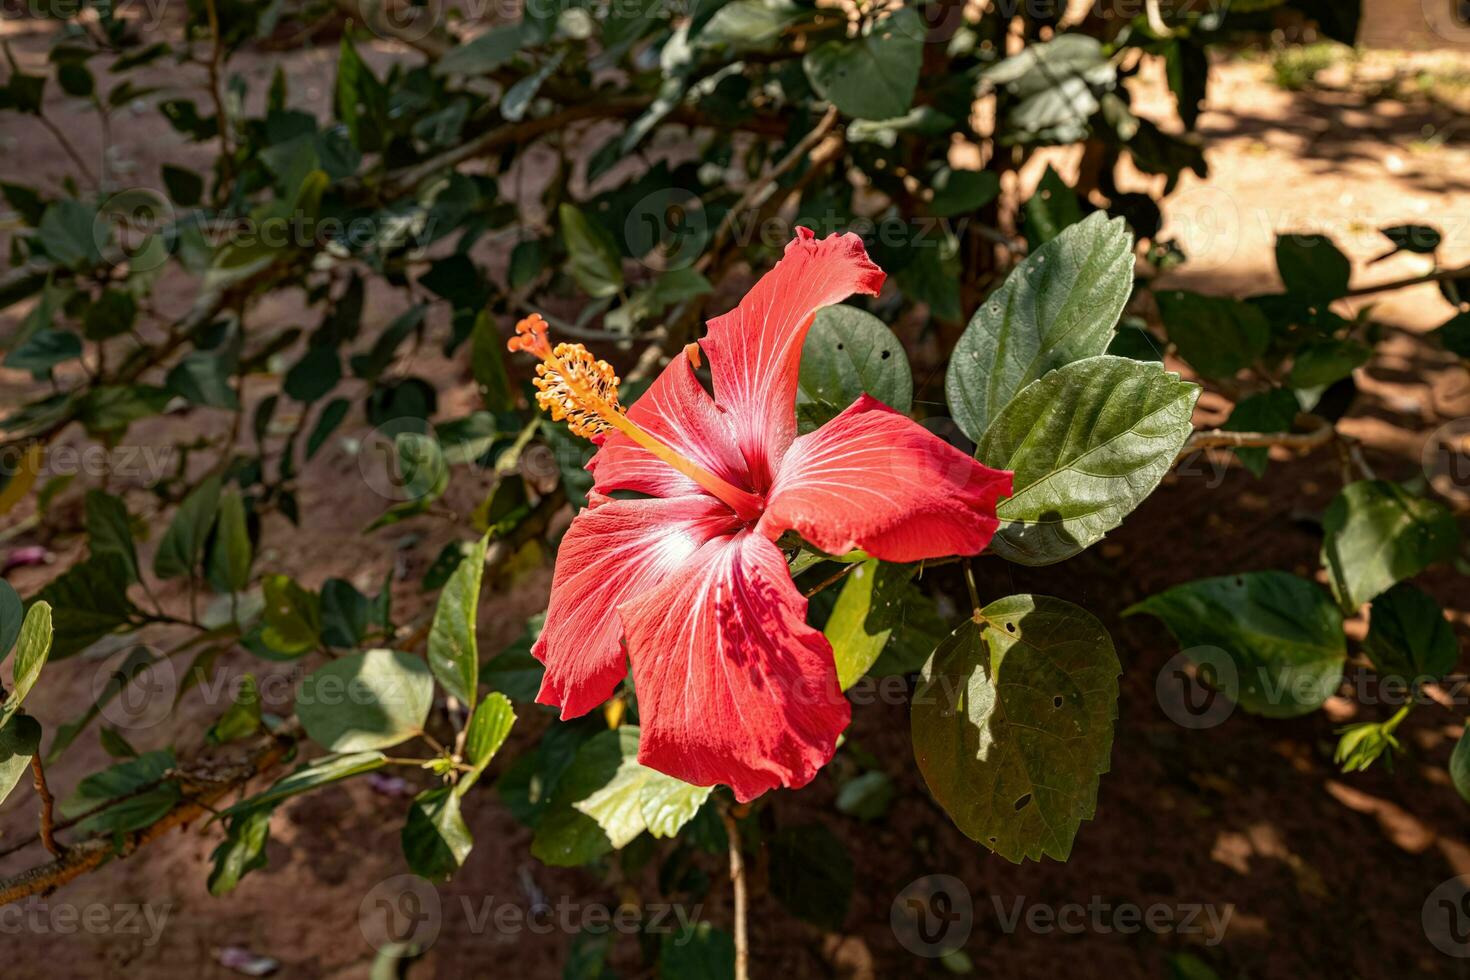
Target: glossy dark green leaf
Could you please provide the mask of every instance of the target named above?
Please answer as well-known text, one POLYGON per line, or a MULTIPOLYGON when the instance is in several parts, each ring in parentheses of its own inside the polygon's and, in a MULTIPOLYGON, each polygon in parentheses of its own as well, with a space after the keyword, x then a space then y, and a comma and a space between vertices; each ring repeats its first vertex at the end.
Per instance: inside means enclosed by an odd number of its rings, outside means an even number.
POLYGON ((1367 363, 1372 355, 1372 349, 1353 341, 1335 340, 1326 340, 1309 345, 1297 353, 1289 377, 1290 387, 1302 389, 1323 387, 1351 375, 1354 369, 1367 363))
POLYGON ((428 662, 441 686, 470 710, 474 708, 477 696, 479 660, 476 634, 478 609, 488 539, 488 534, 469 550, 444 587, 439 597, 428 640, 428 662))
POLYGON ((219 500, 215 529, 209 559, 211 582, 222 591, 241 592, 249 585, 253 551, 248 531, 244 502, 237 490, 231 489, 222 494, 219 500))
POLYGON ((988 466, 1014 471, 1013 495, 1000 503, 997 512, 1002 523, 990 546, 991 552, 1021 564, 1044 565, 1063 560, 1094 544, 1114 528, 1157 487, 1192 432, 1192 411, 1201 389, 1156 365, 1104 355, 1071 363, 1030 384, 992 421, 975 455, 988 466))
POLYGON ((7 581, 0 579, 0 663, 3 663, 13 647, 20 632, 24 614, 24 605, 15 590, 7 581))
POLYGON ((75 199, 63 199, 48 206, 42 216, 38 229, 39 241, 46 254, 62 266, 79 270, 93 267, 102 261, 101 248, 106 239, 101 237, 109 225, 99 221, 97 209, 75 199))
MULTIPOLYGON (((1238 402, 1221 428, 1226 431, 1274 433, 1290 431, 1299 412, 1300 406, 1295 395, 1286 389, 1273 389, 1248 396, 1238 402)), ((1263 474, 1269 461, 1269 450, 1262 447, 1249 447, 1232 450, 1243 465, 1258 478, 1263 474)))
POLYGON ((521 636, 498 654, 486 661, 481 668, 481 677, 491 690, 501 692, 514 701, 533 703, 539 691, 545 671, 544 666, 530 651, 544 624, 544 614, 537 614, 529 619, 521 636))
POLYGON ((620 254, 610 235, 595 219, 589 217, 572 204, 562 203, 558 210, 562 237, 570 257, 568 271, 588 296, 597 299, 616 295, 624 286, 620 254))
POLYGON ((74 793, 61 804, 60 811, 64 817, 76 817, 112 801, 116 803, 81 820, 75 830, 82 834, 127 832, 151 825, 168 813, 183 798, 179 785, 166 776, 177 764, 172 750, 160 750, 121 762, 83 779, 74 793))
POLYGON ((1453 514, 1443 504, 1413 495, 1401 486, 1387 481, 1361 481, 1348 485, 1329 505, 1323 517, 1324 540, 1321 557, 1334 593, 1344 611, 1352 612, 1398 582, 1411 577, 1432 564, 1453 559, 1460 545, 1460 532, 1453 514))
POLYGON ((1369 631, 1363 642, 1364 649, 1381 675, 1407 684, 1439 679, 1454 669, 1459 656, 1459 646, 1452 628, 1439 604, 1431 597, 1411 584, 1399 583, 1372 601, 1369 631))
POLYGON ((1058 236, 1064 229, 1081 221, 1083 217, 1077 195, 1049 163, 1032 195, 1023 205, 1025 237, 1032 252, 1058 236))
POLYGON ((912 378, 907 356, 896 335, 875 316, 855 307, 841 305, 824 308, 817 313, 803 347, 798 379, 797 408, 799 431, 812 431, 849 407, 864 392, 898 412, 908 414, 912 403, 912 378))
POLYGON ((53 610, 54 637, 50 659, 59 660, 80 652, 91 644, 129 624, 139 612, 125 594, 130 575, 121 558, 114 554, 100 554, 74 566, 43 588, 37 598, 49 603, 53 610))
POLYGON ((885 120, 905 115, 912 103, 922 64, 926 27, 922 15, 914 8, 902 7, 888 17, 868 22, 859 37, 827 41, 811 49, 803 58, 803 65, 813 88, 846 115, 861 119, 885 120))
POLYGON ((1109 770, 1121 668, 1108 632, 1090 613, 1060 599, 1020 594, 993 602, 981 609, 983 619, 966 621, 938 648, 924 670, 912 701, 911 724, 915 755, 929 789, 961 831, 1009 860, 1067 859, 1081 823, 1094 815, 1099 777, 1109 770))
POLYGON ((164 580, 192 575, 203 556, 208 535, 216 519, 221 489, 221 476, 216 474, 206 478, 183 500, 160 541, 154 556, 153 571, 155 576, 164 580))
POLYGON ((1105 352, 1133 285, 1132 241, 1124 222, 1099 213, 1066 229, 1015 268, 1000 287, 981 304, 957 344, 947 369, 945 390, 952 415, 967 436, 979 443, 992 421, 1023 388, 1057 367, 1105 352))
POLYGON ((909 585, 918 566, 892 564, 869 559, 847 575, 823 632, 832 646, 841 688, 847 690, 867 673, 891 642, 896 643, 895 632, 901 637, 909 628, 910 615, 928 622, 920 607, 927 599, 909 585))
POLYGON ((326 404, 321 410, 306 442, 306 460, 312 459, 344 420, 350 408, 350 402, 345 398, 335 398, 326 404))
POLYGON ((473 847, 473 837, 461 813, 459 796, 447 786, 421 792, 411 804, 402 834, 402 848, 409 867, 417 874, 431 880, 447 880, 461 866, 473 847))
POLYGON ((1208 296, 1181 290, 1162 290, 1155 293, 1161 317, 1169 337, 1185 360, 1200 373, 1208 377, 1226 378, 1251 365, 1264 353, 1270 341, 1270 325, 1264 314, 1254 305, 1225 297, 1208 296))
POLYGON ((955 169, 945 166, 937 172, 932 181, 933 195, 928 209, 935 215, 941 217, 951 217, 976 211, 996 198, 1000 191, 999 175, 992 171, 955 169))
POLYGON ((128 516, 128 510, 121 500, 99 489, 90 489, 87 493, 87 547, 91 554, 116 554, 128 573, 128 582, 136 582, 141 573, 138 567, 138 552, 132 543, 132 521, 128 516))
POLYGON ((1125 610, 1123 615, 1150 614, 1160 619, 1197 663, 1207 664, 1216 651, 1223 651, 1234 667, 1234 677, 1223 679, 1222 692, 1246 711, 1268 717, 1293 717, 1314 711, 1334 692, 1340 680, 1346 653, 1341 614, 1322 590, 1313 583, 1281 571, 1264 571, 1197 580, 1159 593, 1125 610))
POLYGON ((467 727, 465 742, 465 760, 471 767, 471 771, 463 774, 454 788, 461 797, 473 786, 504 742, 515 722, 516 716, 508 697, 493 691, 476 707, 467 727))
POLYGON ((1277 235, 1275 250, 1278 271, 1288 292, 1312 303, 1326 303, 1348 294, 1351 271, 1351 262, 1326 235, 1302 233, 1277 235))

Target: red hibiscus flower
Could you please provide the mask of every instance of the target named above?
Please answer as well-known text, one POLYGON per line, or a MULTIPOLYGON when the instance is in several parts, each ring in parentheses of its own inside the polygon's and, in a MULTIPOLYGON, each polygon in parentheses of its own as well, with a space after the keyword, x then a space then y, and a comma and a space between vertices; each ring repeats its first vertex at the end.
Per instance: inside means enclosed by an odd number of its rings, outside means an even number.
POLYGON ((1011 489, 1011 473, 985 467, 866 394, 822 428, 798 437, 795 410, 799 357, 816 311, 856 293, 877 294, 885 278, 853 233, 820 239, 803 227, 780 261, 731 312, 710 321, 703 345, 713 377, 713 399, 696 378, 700 347, 691 344, 626 413, 619 407, 614 370, 575 344, 548 345, 545 322, 535 315, 519 323, 510 347, 539 355, 537 401, 601 446, 588 467, 596 479, 589 506, 576 516, 560 547, 545 627, 532 652, 547 667, 538 702, 560 707, 564 719, 580 716, 608 699, 632 666, 641 722, 640 763, 696 785, 728 784, 742 803, 778 786, 804 786, 831 757, 850 716, 827 639, 804 621, 808 602, 794 584, 776 539, 788 530, 830 555, 860 549, 882 560, 900 562, 981 552, 998 526, 994 507, 1011 489), (613 491, 636 491, 636 499, 612 498, 613 491))

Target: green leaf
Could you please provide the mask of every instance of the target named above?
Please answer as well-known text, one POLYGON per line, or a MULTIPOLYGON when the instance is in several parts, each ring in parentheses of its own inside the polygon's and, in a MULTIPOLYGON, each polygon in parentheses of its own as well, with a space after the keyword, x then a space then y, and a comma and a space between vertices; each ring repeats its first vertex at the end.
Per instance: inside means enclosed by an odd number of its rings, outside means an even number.
POLYGON ((1278 271, 1287 290, 1298 298, 1317 304, 1324 304, 1348 294, 1352 263, 1327 236, 1315 234, 1279 234, 1276 241, 1275 254, 1278 271))
POLYGON ((1062 600, 1044 596, 1016 595, 988 604, 976 619, 963 624, 938 648, 925 668, 912 701, 911 724, 916 758, 930 790, 962 832, 1013 862, 1050 856, 1065 861, 1081 823, 1094 815, 1099 777, 1109 769, 1121 668, 1108 632, 1090 613, 1062 600))
POLYGON ((210 580, 223 591, 240 593, 249 585, 253 552, 248 530, 243 500, 238 491, 231 489, 220 496, 214 536, 210 556, 210 580))
POLYGON ((22 601, 14 589, 7 581, 0 579, 0 664, 4 661, 14 645, 19 634, 24 616, 24 609, 22 601))
POLYGON ((411 804, 402 834, 402 848, 409 867, 414 873, 431 880, 446 880, 461 866, 473 847, 473 838, 460 810, 460 797, 447 786, 421 792, 411 804))
POLYGON ((1134 258, 1126 223, 1099 213, 1068 228, 1021 263, 975 313, 956 346, 946 373, 946 394, 952 414, 963 432, 978 444, 990 423, 1024 387, 1057 367, 1104 352, 1132 289, 1134 258))
POLYGON ((274 805, 287 798, 351 777, 380 769, 388 763, 382 752, 366 751, 346 754, 329 754, 313 760, 283 777, 264 792, 235 804, 219 814, 226 818, 274 805))
POLYGON ((492 692, 476 708, 467 727, 465 743, 465 758, 472 770, 463 774, 456 785, 455 790, 461 797, 472 787, 506 739, 517 717, 508 698, 497 692, 492 692))
POLYGON ((1068 558, 1102 539, 1152 492, 1169 470, 1192 430, 1191 416, 1200 388, 1155 365, 1106 355, 1073 362, 1029 385, 993 420, 975 455, 989 466, 1014 471, 1013 495, 1000 503, 997 512, 1003 524, 989 546, 993 554, 1028 565, 1046 565, 1068 558))
POLYGON ((509 62, 531 38, 530 31, 522 21, 511 24, 497 26, 449 50, 433 64, 433 72, 437 75, 459 74, 472 75, 487 74, 509 62))
POLYGON ((864 820, 879 820, 885 815, 896 792, 892 782, 884 772, 872 771, 853 778, 842 785, 834 804, 839 812, 864 820))
MULTIPOLYGON (((1290 391, 1283 389, 1272 389, 1245 398, 1238 402, 1221 428, 1226 431, 1253 432, 1286 432, 1290 430, 1300 409, 1296 396, 1290 391)), ((1234 450, 1235 455, 1248 470, 1258 477, 1263 474, 1269 461, 1269 450, 1263 447, 1248 447, 1234 450)))
POLYGON ((1439 679, 1454 669, 1459 653, 1459 647, 1452 628, 1443 611, 1433 598, 1409 583, 1399 583, 1372 601, 1369 631, 1363 642, 1364 649, 1381 675, 1407 684, 1439 679))
POLYGON ((63 199, 48 206, 42 216, 38 229, 39 241, 46 254, 62 266, 77 270, 83 270, 100 264, 102 260, 100 238, 105 234, 106 222, 99 222, 97 209, 75 199, 63 199))
POLYGON ((428 640, 428 661, 434 675, 445 690, 472 711, 477 697, 479 658, 476 634, 477 616, 486 551, 490 538, 486 534, 463 558, 440 594, 428 640))
POLYGON ((713 790, 713 786, 696 786, 654 770, 648 770, 648 775, 639 792, 639 808, 648 831, 654 838, 671 838, 677 835, 684 825, 694 818, 713 790))
POLYGON ((481 669, 482 678, 491 690, 501 692, 514 701, 534 702, 541 685, 545 668, 531 652, 532 647, 539 636, 544 623, 544 612, 531 617, 521 635, 501 652, 484 663, 481 669))
POLYGON ((912 404, 912 378, 907 356, 898 338, 876 316, 854 307, 839 304, 818 311, 804 344, 800 364, 797 399, 799 431, 810 432, 839 414, 865 393, 901 413, 908 414, 912 404))
POLYGON ((313 346, 308 348, 299 360, 287 371, 282 386, 285 393, 292 398, 304 404, 311 404, 328 394, 342 378, 342 367, 340 355, 336 348, 328 346, 313 346))
POLYGON ((164 816, 183 798, 178 784, 166 777, 176 764, 172 750, 160 750, 121 762, 82 780, 73 795, 61 804, 60 811, 64 817, 73 818, 112 800, 118 802, 82 820, 75 828, 79 834, 122 833, 149 826, 164 816))
POLYGON ((1289 378, 1290 387, 1299 389, 1323 387, 1351 375, 1353 370, 1367 363, 1372 355, 1371 349, 1353 341, 1327 340, 1308 345, 1296 354, 1289 378))
POLYGON ((1452 752, 1449 766, 1449 770, 1453 784, 1459 794, 1466 802, 1470 802, 1470 725, 1465 729, 1452 752))
POLYGON ((132 329, 137 316, 137 302, 131 294, 120 290, 106 289, 88 306, 83 316, 83 332, 87 339, 97 341, 109 339, 128 332, 132 329))
POLYGON ((348 581, 333 578, 323 584, 320 599, 322 640, 330 646, 340 648, 359 647, 373 632, 386 633, 390 626, 390 582, 385 582, 378 595, 370 598, 357 591, 348 581))
POLYGON ((1417 254, 1429 255, 1434 253, 1443 241, 1443 235, 1436 229, 1426 225, 1407 224, 1381 228, 1380 232, 1394 245, 1396 251, 1407 251, 1417 254))
POLYGON ((658 976, 663 980, 735 980, 735 948, 732 936, 706 922, 700 922, 693 926, 687 926, 677 932, 667 931, 660 940, 659 965, 658 976))
POLYGON ((809 14, 790 0, 735 0, 719 6, 693 39, 699 47, 728 47, 734 52, 770 48, 788 27, 809 14))
POLYGON ((1048 164, 1034 192, 1024 205, 1024 230, 1029 247, 1033 252, 1042 245, 1057 237, 1063 230, 1081 221, 1083 217, 1077 195, 1052 166, 1048 164))
POLYGON ((129 575, 121 559, 115 554, 100 554, 76 565, 46 586, 36 598, 50 604, 53 610, 54 635, 51 658, 60 660, 78 653, 98 640, 131 623, 138 611, 125 594, 129 575))
MULTIPOLYGON (((1430 336, 1436 339, 1445 349, 1463 359, 1470 359, 1470 312, 1458 313, 1432 332, 1430 336)), ((1466 295, 1470 298, 1470 280, 1466 282, 1466 295)))
POLYGON ((87 392, 78 406, 78 419, 89 432, 95 435, 105 435, 124 431, 132 422, 160 414, 172 396, 165 388, 148 385, 102 385, 87 392))
POLYGON ((318 646, 322 639, 322 614, 320 598, 284 575, 269 575, 262 580, 262 591, 264 600, 262 640, 273 652, 288 656, 296 656, 318 646))
POLYGON ((1080 141, 1090 133, 1089 119, 1101 108, 1097 93, 1116 86, 1118 73, 1099 40, 1080 32, 1058 34, 1049 41, 1028 44, 1017 54, 985 68, 981 77, 1006 89, 1003 141, 1007 144, 1041 142, 1066 143, 1080 141))
POLYGON ((262 719, 261 697, 254 676, 248 673, 241 677, 232 702, 219 719, 208 731, 207 738, 211 744, 223 745, 249 737, 260 730, 262 719))
POLYGON ((614 296, 623 289, 624 283, 619 252, 610 235, 598 222, 589 218, 572 204, 563 202, 558 210, 561 233, 570 257, 569 271, 578 284, 589 297, 596 299, 614 296))
POLYGON ((833 104, 846 115, 861 119, 884 120, 905 115, 912 103, 922 64, 926 27, 923 17, 916 9, 904 6, 885 19, 868 22, 858 38, 827 41, 810 50, 802 59, 806 74, 817 94, 833 104))
POLYGON ((227 824, 227 837, 211 853, 212 868, 206 883, 210 894, 217 897, 230 893, 237 887, 241 878, 250 871, 265 867, 267 863, 266 846, 269 842, 269 824, 274 808, 262 807, 230 818, 227 824))
POLYGON ((783 907, 794 916, 829 931, 840 931, 847 916, 854 884, 854 866, 846 848, 827 828, 818 823, 781 829, 767 841, 770 866, 781 870, 770 879, 771 891, 783 907))
POLYGON ((216 474, 209 477, 184 499, 160 541, 154 556, 153 569, 155 576, 162 580, 190 576, 203 556, 207 538, 216 518, 221 488, 221 476, 216 474))
POLYGON ((644 787, 657 773, 637 763, 639 728, 625 725, 619 729, 601 732, 584 743, 557 783, 548 808, 540 820, 532 846, 532 855, 551 866, 574 866, 590 862, 615 848, 624 847, 647 828, 641 796, 644 787))
POLYGON ((471 337, 471 368, 483 405, 491 412, 513 411, 515 403, 514 393, 509 382, 504 361, 505 342, 501 337, 494 320, 483 311, 477 315, 471 337))
POLYGON ((1146 613, 1161 619, 1195 662, 1220 670, 1214 656, 1222 650, 1233 667, 1233 677, 1216 678, 1224 694, 1249 713, 1278 718, 1295 717, 1316 710, 1337 688, 1346 656, 1341 614, 1317 585, 1282 571, 1263 571, 1193 581, 1155 595, 1123 611, 1125 616, 1146 613))
POLYGON ((940 217, 952 217, 973 212, 996 198, 1000 191, 1000 178, 996 172, 959 169, 944 166, 935 175, 931 184, 933 192, 929 207, 931 213, 940 217))
POLYGON ((184 207, 195 207, 201 202, 204 190, 204 179, 193 171, 172 165, 166 164, 161 167, 161 176, 170 198, 175 204, 184 207))
POLYGON ((306 442, 306 460, 312 459, 345 418, 350 408, 349 399, 338 397, 327 403, 322 409, 306 442))
POLYGON ((27 612, 16 643, 13 667, 13 682, 8 697, 0 706, 0 729, 15 715, 39 677, 51 650, 53 634, 51 608, 44 600, 32 604, 27 612))
POLYGON ((1180 290, 1164 290, 1155 293, 1161 316, 1170 340, 1175 344, 1181 357, 1204 376, 1216 378, 1229 378, 1239 371, 1252 365, 1265 351, 1270 341, 1270 324, 1265 315, 1257 306, 1225 297, 1216 297, 1180 290))
POLYGON ((140 568, 134 543, 131 521, 124 504, 120 499, 100 490, 87 490, 85 501, 86 526, 88 535, 89 550, 92 555, 109 554, 116 555, 128 572, 128 582, 140 581, 140 568))
POLYGON ((31 767, 31 759, 39 751, 42 729, 39 723, 29 715, 19 714, 0 727, 0 803, 2 803, 31 767))
POLYGON ((297 690, 296 713, 307 735, 323 747, 335 752, 356 752, 386 748, 400 743, 420 732, 432 705, 434 688, 433 675, 423 659, 399 651, 376 649, 330 661, 303 679, 297 690))
POLYGON ((1436 562, 1453 560, 1460 544, 1460 532, 1453 515, 1443 504, 1414 496, 1401 486, 1386 481, 1361 481, 1348 485, 1329 505, 1323 517, 1324 541, 1320 558, 1329 575, 1329 583, 1343 610, 1350 613, 1400 581, 1409 578, 1436 562))
POLYGON ((919 599, 909 584, 918 566, 892 564, 869 559, 848 574, 823 631, 833 648, 841 689, 847 690, 867 673, 888 645, 896 630, 903 632, 910 612, 909 604, 919 599))

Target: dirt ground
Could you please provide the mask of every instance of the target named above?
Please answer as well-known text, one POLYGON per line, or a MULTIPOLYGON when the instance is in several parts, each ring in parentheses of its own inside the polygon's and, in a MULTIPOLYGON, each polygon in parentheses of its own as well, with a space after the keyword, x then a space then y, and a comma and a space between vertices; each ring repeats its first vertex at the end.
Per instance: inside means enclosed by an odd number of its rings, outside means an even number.
MULTIPOLYGON (((906 707, 878 703, 856 709, 849 743, 876 757, 899 790, 887 820, 869 825, 835 813, 830 773, 800 794, 779 794, 762 818, 768 828, 820 820, 845 840, 857 862, 853 901, 841 929, 830 934, 787 917, 765 887, 773 871, 754 855, 751 935, 755 977, 948 976, 942 965, 904 952, 889 924, 898 890, 926 874, 957 875, 974 898, 974 928, 966 948, 977 976, 1170 977, 1171 958, 1188 951, 1224 978, 1470 977, 1470 961, 1448 958, 1426 941, 1420 913, 1436 884, 1470 871, 1470 812, 1449 785, 1445 765, 1464 707, 1418 710, 1402 729, 1407 754, 1397 768, 1343 777, 1330 762, 1337 726, 1390 713, 1335 698, 1326 711, 1285 723, 1236 714, 1214 729, 1187 730, 1162 713, 1154 682, 1177 648, 1156 622, 1119 619, 1126 605, 1165 587, 1202 576, 1269 567, 1316 575, 1319 536, 1311 522, 1340 486, 1340 460, 1327 453, 1277 464, 1262 482, 1237 467, 1185 466, 1105 543, 1058 568, 1030 569, 982 560, 980 588, 989 596, 1032 590, 1081 602, 1109 626, 1125 666, 1111 773, 1103 778, 1095 821, 1083 825, 1070 861, 1011 866, 963 837, 929 800, 911 758, 906 707), (1223 936, 1199 931, 1044 933, 1005 925, 1018 898, 1028 905, 1206 905, 1233 910, 1223 936)), ((361 780, 307 796, 276 811, 267 869, 252 873, 229 898, 211 899, 204 885, 219 828, 196 828, 80 879, 47 901, 20 931, 0 916, 0 972, 8 980, 63 976, 230 977, 221 953, 235 947, 279 960, 281 978, 367 977, 373 956, 359 917, 405 871, 397 842, 405 800, 361 780), (64 930, 50 910, 134 903, 168 911, 160 932, 64 930)), ((1219 65, 1202 125, 1212 177, 1185 180, 1165 211, 1192 260, 1168 280, 1201 291, 1242 295, 1270 288, 1275 231, 1328 230, 1354 259, 1359 282, 1387 281, 1424 271, 1425 259, 1405 255, 1368 267, 1381 248, 1376 227, 1425 220, 1444 229, 1446 262, 1470 262, 1470 142, 1429 138, 1446 126, 1446 110, 1343 91, 1286 92, 1270 85, 1268 65, 1244 58, 1219 65)), ((441 891, 440 933, 413 976, 559 978, 571 937, 477 927, 484 903, 660 901, 650 871, 602 882, 589 872, 545 868, 529 856, 529 835, 486 788, 466 810, 478 845, 460 875, 441 891)), ((1470 374, 1421 336, 1451 313, 1432 285, 1389 295, 1373 310, 1392 332, 1381 356, 1358 374, 1360 395, 1345 426, 1382 477, 1413 478, 1427 434, 1470 413, 1470 374)), ((262 566, 289 569, 311 585, 335 574, 372 588, 394 568, 396 606, 406 619, 424 605, 416 582, 452 531, 425 520, 371 536, 361 533, 381 501, 335 488, 360 478, 356 460, 337 445, 319 455, 301 482, 302 530, 271 526, 262 566)), ((545 601, 551 572, 540 567, 481 605, 481 650, 498 650, 545 601)), ((49 730, 75 716, 103 662, 81 656, 52 666, 27 704, 49 730)), ((146 173, 180 152, 174 136, 147 114, 111 139, 112 163, 146 173)), ((15 126, 0 134, 0 166, 54 174, 64 162, 41 135, 15 126)), ((188 702, 178 717, 128 735, 141 750, 181 741, 181 755, 194 750, 207 711, 188 702)), ((287 67, 301 101, 320 106, 330 89, 332 49, 292 54, 287 67)), ((465 366, 426 359, 413 366, 438 384, 445 416, 467 408, 474 396, 465 366)), ((1462 641, 1470 632, 1470 592, 1452 571, 1436 572, 1422 582, 1449 610, 1462 641)), ((63 793, 106 760, 94 739, 85 735, 50 776, 63 793)), ((0 811, 0 846, 32 831, 34 795, 20 788, 0 811)), ((11 572, 11 583, 28 595, 80 552, 77 540, 48 541, 56 564, 11 572)), ((726 928, 730 913, 720 857, 699 859, 714 883, 701 915, 726 928)), ((288 323, 301 311, 290 296, 272 299, 254 314, 259 324, 288 323)), ((1386 76, 1411 62, 1381 51, 1356 68, 1362 77, 1386 76)), ((1141 112, 1167 119, 1167 99, 1154 85, 1139 92, 1141 112)), ((1470 58, 1442 50, 1415 57, 1465 73, 1470 58)), ((179 422, 166 419, 136 437, 162 444, 179 434, 179 422)), ((0 862, 7 873, 44 859, 34 846, 0 862)), ((41 57, 38 40, 12 35, 19 58, 41 57)), ((1198 422, 1218 422, 1225 403, 1206 397, 1198 422)), ((614 959, 623 967, 636 961, 635 940, 624 937, 614 959)), ((102 154, 101 135, 76 127, 84 151, 102 154)), ((541 722, 533 717, 503 755, 509 759, 541 722)), ((238 652, 227 669, 272 670, 238 652)), ((246 64, 253 85, 262 87, 271 63, 246 64)), ((478 489, 462 480, 453 489, 463 510, 478 489)), ((1323 79, 1344 84, 1352 69, 1337 65, 1323 79)), ((6 401, 21 381, 5 374, 6 401)), ((262 379, 251 399, 275 387, 262 379)))

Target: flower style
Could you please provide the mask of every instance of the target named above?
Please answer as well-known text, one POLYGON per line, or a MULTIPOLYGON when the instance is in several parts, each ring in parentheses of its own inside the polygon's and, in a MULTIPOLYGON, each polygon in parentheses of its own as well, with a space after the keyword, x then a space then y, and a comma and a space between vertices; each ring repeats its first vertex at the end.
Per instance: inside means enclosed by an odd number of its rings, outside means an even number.
POLYGON ((731 312, 711 320, 702 346, 711 366, 713 398, 696 378, 701 345, 690 344, 626 412, 619 403, 614 370, 578 345, 550 345, 540 316, 523 319, 509 347, 538 355, 538 403, 600 446, 588 467, 595 479, 588 506, 575 517, 560 546, 545 627, 532 652, 547 667, 538 702, 560 707, 563 719, 581 716, 609 698, 631 668, 642 721, 639 762, 693 784, 728 784, 742 803, 778 786, 801 787, 830 759, 851 716, 828 641, 805 621, 807 602, 792 580, 776 539, 789 530, 829 555, 860 549, 881 560, 900 562, 981 552, 998 526, 995 504, 1011 491, 1011 473, 989 469, 866 394, 817 431, 797 436, 795 409, 799 356, 816 311, 856 293, 877 294, 885 278, 853 233, 819 239, 801 227, 780 261, 731 312))

